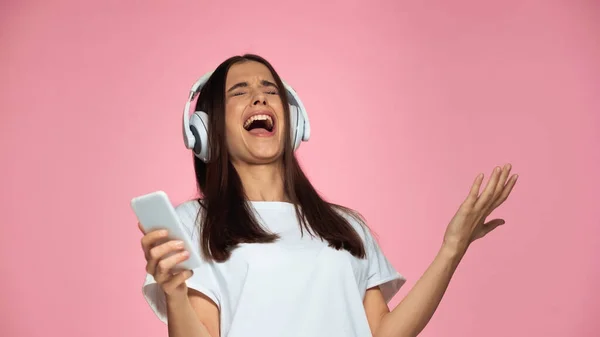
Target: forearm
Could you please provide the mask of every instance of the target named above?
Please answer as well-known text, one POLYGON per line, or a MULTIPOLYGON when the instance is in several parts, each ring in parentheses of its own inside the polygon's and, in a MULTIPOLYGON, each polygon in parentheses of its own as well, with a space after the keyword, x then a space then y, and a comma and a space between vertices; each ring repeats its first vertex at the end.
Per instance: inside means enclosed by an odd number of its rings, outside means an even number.
POLYGON ((167 299, 168 333, 169 337, 212 337, 207 330, 198 317, 187 296, 177 299, 167 299))
POLYGON ((409 292, 405 298, 389 313, 384 316, 376 333, 376 337, 400 337, 417 336, 428 323, 438 306, 459 263, 464 254, 464 250, 451 247, 447 245, 443 245, 434 260, 423 275, 409 292))

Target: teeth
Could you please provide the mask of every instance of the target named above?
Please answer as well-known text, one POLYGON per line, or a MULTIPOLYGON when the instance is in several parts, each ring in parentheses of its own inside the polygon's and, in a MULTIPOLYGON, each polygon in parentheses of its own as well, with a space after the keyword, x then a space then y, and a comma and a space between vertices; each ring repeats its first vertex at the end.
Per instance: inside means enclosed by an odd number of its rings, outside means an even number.
POLYGON ((258 120, 266 120, 267 122, 268 127, 271 128, 273 125, 273 121, 270 115, 260 114, 259 115, 255 115, 247 119, 245 123, 244 124, 244 128, 248 128, 253 121, 258 120))

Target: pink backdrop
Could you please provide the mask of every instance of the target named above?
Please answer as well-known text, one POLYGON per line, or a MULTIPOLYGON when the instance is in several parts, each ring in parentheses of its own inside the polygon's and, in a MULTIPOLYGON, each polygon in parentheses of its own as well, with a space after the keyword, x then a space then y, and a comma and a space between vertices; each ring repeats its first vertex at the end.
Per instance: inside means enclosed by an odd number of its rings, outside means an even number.
POLYGON ((329 199, 358 209, 366 216, 393 264, 409 279, 394 304, 412 287, 436 253, 446 225, 478 172, 489 173, 494 165, 512 162, 521 179, 510 200, 496 215, 506 217, 508 224, 474 245, 459 269, 440 308, 421 336, 600 336, 600 261, 598 204, 600 148, 600 4, 596 1, 358 1, 205 1, 185 2, 99 1, 2 1, 0 13, 0 123, 2 232, 0 236, 0 336, 166 336, 166 327, 155 318, 140 293, 145 269, 135 218, 129 207, 130 197, 163 188, 176 203, 195 195, 191 157, 183 147, 180 132, 180 113, 190 85, 202 74, 230 55, 254 51, 271 60, 282 76, 298 90, 310 114, 314 137, 299 150, 301 161, 316 186, 329 199))

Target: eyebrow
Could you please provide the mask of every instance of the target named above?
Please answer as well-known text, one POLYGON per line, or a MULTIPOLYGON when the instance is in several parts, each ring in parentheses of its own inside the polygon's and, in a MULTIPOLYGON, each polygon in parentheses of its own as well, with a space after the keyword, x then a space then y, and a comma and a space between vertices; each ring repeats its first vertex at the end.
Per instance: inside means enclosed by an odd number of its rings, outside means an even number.
MULTIPOLYGON (((249 86, 247 82, 241 82, 234 85, 226 91, 229 92, 233 91, 236 89, 249 86)), ((278 88, 276 84, 266 80, 263 80, 260 82, 261 86, 268 87, 273 87, 277 89, 278 88)))

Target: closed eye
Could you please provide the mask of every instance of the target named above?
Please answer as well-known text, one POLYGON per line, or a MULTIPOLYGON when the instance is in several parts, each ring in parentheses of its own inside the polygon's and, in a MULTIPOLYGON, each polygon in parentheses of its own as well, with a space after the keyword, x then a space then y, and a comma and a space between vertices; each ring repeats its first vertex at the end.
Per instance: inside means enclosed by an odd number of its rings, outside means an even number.
MULTIPOLYGON (((246 94, 246 92, 236 92, 231 94, 233 96, 240 96, 246 94)), ((267 91, 266 94, 273 95, 278 95, 278 92, 276 91, 267 91)))

